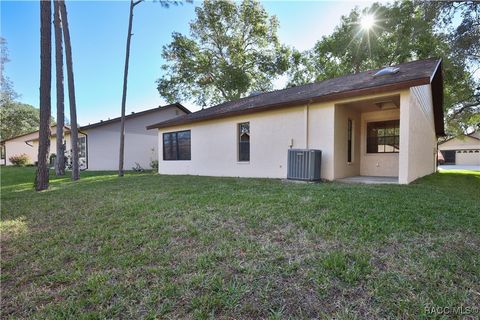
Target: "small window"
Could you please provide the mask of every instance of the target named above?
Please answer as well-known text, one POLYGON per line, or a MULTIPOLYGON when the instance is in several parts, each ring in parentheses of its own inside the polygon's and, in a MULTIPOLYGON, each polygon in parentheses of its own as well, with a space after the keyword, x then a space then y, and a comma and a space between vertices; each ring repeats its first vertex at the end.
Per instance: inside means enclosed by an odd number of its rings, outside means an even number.
POLYGON ((459 150, 457 150, 457 153, 461 153, 461 151, 459 150))
POLYGON ((84 136, 78 138, 78 146, 79 158, 86 158, 86 137, 84 136))
POLYGON ((367 124, 367 153, 399 153, 399 142, 400 132, 399 127, 400 121, 398 120, 391 121, 371 122, 367 124))
POLYGON ((191 130, 185 130, 187 131, 182 131, 166 133, 163 133, 163 160, 191 160, 191 130))
POLYGON ((353 161, 352 156, 352 155, 353 149, 352 151, 353 145, 353 121, 350 119, 348 119, 347 130, 347 162, 350 163, 353 161))
POLYGON ((469 150, 469 153, 473 153, 473 150, 469 150))
POLYGON ((475 153, 479 153, 480 151, 479 150, 475 150, 475 153))
POLYGON ((246 162, 250 161, 250 129, 249 122, 244 122, 246 123, 242 123, 238 124, 238 161, 242 162, 246 162))

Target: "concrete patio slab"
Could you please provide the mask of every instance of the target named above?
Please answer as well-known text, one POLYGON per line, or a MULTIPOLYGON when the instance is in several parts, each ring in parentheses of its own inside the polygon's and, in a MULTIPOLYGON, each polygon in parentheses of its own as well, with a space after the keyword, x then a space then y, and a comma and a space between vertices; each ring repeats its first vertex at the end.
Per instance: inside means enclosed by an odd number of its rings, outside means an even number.
POLYGON ((469 170, 480 171, 480 166, 470 165, 439 165, 438 168, 440 170, 469 170))
POLYGON ((391 177, 371 176, 355 176, 351 177, 348 177, 340 179, 335 180, 343 183, 353 183, 374 184, 398 184, 398 177, 391 177))

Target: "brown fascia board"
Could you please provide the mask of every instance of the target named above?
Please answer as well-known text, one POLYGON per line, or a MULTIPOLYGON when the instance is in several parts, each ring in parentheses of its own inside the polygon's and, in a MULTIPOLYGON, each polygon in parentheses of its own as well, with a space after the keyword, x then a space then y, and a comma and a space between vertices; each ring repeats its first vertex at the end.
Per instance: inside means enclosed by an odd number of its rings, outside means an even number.
POLYGON ((147 126, 147 129, 158 129, 172 127, 187 124, 210 120, 230 117, 240 115, 249 114, 283 108, 290 107, 297 105, 321 102, 325 102, 359 96, 369 95, 399 90, 415 86, 430 84, 430 77, 423 77, 421 78, 390 84, 341 92, 329 94, 309 99, 305 99, 290 101, 283 103, 270 104, 262 106, 223 113, 207 116, 203 118, 191 119, 183 119, 175 118, 171 120, 147 126))
POLYGON ((443 75, 442 60, 440 59, 432 75, 430 83, 431 83, 432 99, 434 118, 434 122, 435 130, 437 137, 441 136, 445 136, 444 125, 444 116, 443 105, 444 101, 443 86, 443 75))
MULTIPOLYGON (((178 103, 170 104, 165 106, 161 106, 154 108, 131 114, 125 115, 126 120, 147 114, 175 107, 183 111, 187 114, 191 114, 191 111, 179 103, 177 102, 178 103)), ((109 120, 102 121, 95 123, 80 127, 78 128, 81 130, 86 130, 96 128, 105 125, 111 124, 121 120, 121 117, 117 117, 109 120)))

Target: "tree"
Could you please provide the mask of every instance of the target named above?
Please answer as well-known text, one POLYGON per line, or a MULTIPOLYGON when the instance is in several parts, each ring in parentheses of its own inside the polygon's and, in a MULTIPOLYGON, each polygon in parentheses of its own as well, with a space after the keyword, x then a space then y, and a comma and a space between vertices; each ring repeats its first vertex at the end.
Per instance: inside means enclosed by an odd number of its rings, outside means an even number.
MULTIPOLYGON (((437 32, 442 34, 448 42, 452 58, 457 61, 461 61, 467 73, 474 74, 480 71, 480 3, 475 1, 451 1, 449 2, 420 2, 425 10, 427 19, 437 21, 436 26, 437 32), (462 18, 458 24, 453 23, 458 17, 462 18), (441 32, 446 29, 449 32, 441 32)), ((478 76, 472 79, 471 84, 474 90, 463 88, 454 88, 457 89, 464 89, 461 93, 447 102, 449 107, 447 114, 447 123, 451 132, 456 133, 466 132, 470 128, 480 130, 480 80, 478 76)), ((449 81, 456 82, 456 77, 449 81)))
POLYGON ((35 131, 39 129, 40 116, 39 109, 27 104, 13 101, 10 101, 0 106, 0 139, 2 140, 11 138, 23 134, 35 131))
POLYGON ((60 13, 60 6, 59 1, 54 1, 54 19, 55 41, 55 52, 56 74, 56 101, 57 115, 56 138, 56 148, 55 171, 57 176, 61 176, 65 175, 65 171, 64 138, 63 129, 65 120, 64 115, 64 85, 63 62, 63 55, 62 32, 60 13))
POLYGON ((49 183, 48 157, 50 145, 50 128, 51 106, 51 1, 40 1, 40 19, 41 23, 40 32, 41 42, 40 63, 40 109, 39 138, 38 159, 35 183, 35 189, 38 191, 48 189, 49 183))
POLYGON ((6 63, 10 61, 8 54, 7 42, 4 37, 0 37, 0 106, 3 106, 9 102, 16 100, 19 96, 13 88, 13 85, 11 81, 5 74, 4 68, 6 63))
MULTIPOLYGON (((444 16, 453 14, 449 9, 456 10, 453 3, 443 3, 427 4, 420 2, 403 1, 385 5, 376 3, 362 11, 355 9, 347 16, 343 16, 340 23, 331 35, 324 37, 315 44, 314 48, 296 56, 292 55, 288 86, 298 85, 374 68, 401 63, 412 60, 439 57, 443 59, 444 69, 445 100, 444 105, 447 116, 447 130, 455 134, 478 121, 478 82, 472 75, 472 61, 467 58, 471 48, 466 44, 463 50, 453 42, 463 42, 459 39, 471 38, 469 32, 455 32, 456 36, 449 33, 452 28, 438 27, 442 23, 448 23, 448 17, 444 16), (362 28, 362 18, 369 15, 375 16, 375 24, 372 29, 362 28), (449 115, 465 106, 474 106, 463 111, 462 121, 452 121, 449 115), (458 36, 467 33, 468 37, 458 36), (435 10, 430 6, 435 6, 435 10)), ((478 15, 478 6, 469 6, 465 11, 464 20, 471 15, 478 15), (470 13, 470 9, 476 9, 477 13, 470 13)), ((473 23, 466 22, 469 27, 473 23)))
POLYGON ((77 180, 80 178, 79 171, 79 159, 78 136, 78 129, 76 109, 75 86, 74 82, 73 65, 72 53, 70 36, 68 24, 68 17, 65 2, 62 0, 58 0, 60 9, 63 35, 64 37, 66 60, 67 76, 69 99, 71 125, 70 130, 72 149, 72 180, 77 180))
MULTIPOLYGON (((121 113, 120 134, 119 162, 119 169, 118 176, 124 176, 124 149, 125 127, 125 121, 126 99, 127 92, 128 70, 129 66, 130 46, 131 38, 132 34, 133 12, 134 7, 145 0, 135 0, 137 1, 130 0, 129 22, 128 27, 127 39, 126 46, 126 52, 124 72, 121 113)), ((170 0, 162 0, 158 1, 162 7, 168 8, 170 4, 177 5, 183 3, 182 1, 170 0)), ((192 2, 192 0, 187 0, 187 2, 192 2)))
POLYGON ((126 53, 124 70, 123 89, 122 95, 121 118, 120 138, 119 159, 119 170, 118 175, 123 177, 124 173, 124 148, 125 126, 125 121, 126 99, 127 90, 128 70, 129 66, 130 46, 131 38, 132 34, 133 12, 134 7, 139 4, 143 0, 138 0, 136 1, 130 0, 130 4, 129 19, 127 39, 126 46, 126 53))
POLYGON ((182 100, 193 100, 198 104, 204 107, 208 105, 241 98, 253 91, 264 91, 272 89, 272 80, 283 73, 288 67, 288 61, 289 49, 280 44, 277 36, 278 20, 274 15, 270 17, 258 1, 254 0, 245 0, 240 3, 225 0, 217 1, 205 0, 201 6, 196 8, 196 19, 190 23, 190 37, 176 32, 172 34, 172 41, 168 46, 164 46, 162 56, 168 62, 161 67, 166 72, 164 76, 157 80, 159 93, 170 102, 182 100))

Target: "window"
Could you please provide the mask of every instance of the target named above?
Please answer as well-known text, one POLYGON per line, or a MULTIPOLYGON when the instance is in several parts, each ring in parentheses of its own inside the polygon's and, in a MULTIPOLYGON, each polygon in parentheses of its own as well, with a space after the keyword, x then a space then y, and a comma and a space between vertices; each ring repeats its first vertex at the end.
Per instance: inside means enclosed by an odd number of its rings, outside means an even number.
POLYGON ((399 127, 400 121, 398 120, 391 121, 371 122, 367 124, 367 153, 399 153, 399 138, 400 134, 399 127))
POLYGON ((246 162, 250 161, 250 131, 249 122, 244 122, 246 123, 242 123, 238 124, 238 140, 239 144, 238 151, 238 161, 242 162, 246 162))
POLYGON ((0 145, 0 159, 3 160, 5 159, 5 145, 0 145))
POLYGON ((79 157, 80 158, 86 158, 86 137, 84 136, 78 138, 79 157))
POLYGON ((347 162, 351 163, 352 161, 352 151, 353 127, 353 121, 350 119, 348 119, 347 140, 347 162))
POLYGON ((167 133, 163 133, 163 160, 191 160, 191 130, 174 132, 167 133))

